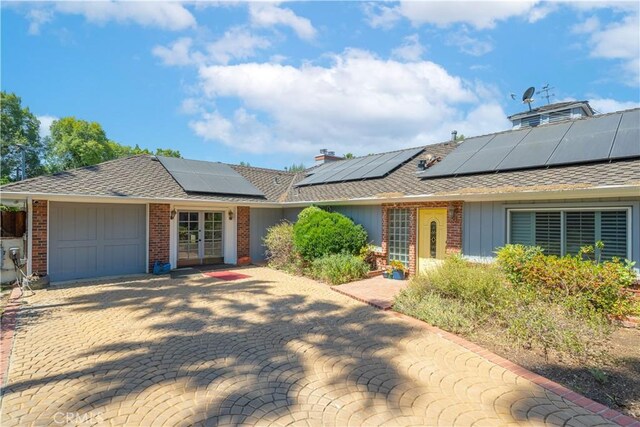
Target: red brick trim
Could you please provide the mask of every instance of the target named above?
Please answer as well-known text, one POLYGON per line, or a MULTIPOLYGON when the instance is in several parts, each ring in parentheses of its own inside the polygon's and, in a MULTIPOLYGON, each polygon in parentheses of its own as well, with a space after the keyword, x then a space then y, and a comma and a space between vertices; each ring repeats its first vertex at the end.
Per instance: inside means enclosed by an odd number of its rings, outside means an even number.
POLYGON ((21 305, 20 302, 22 296, 22 292, 19 287, 13 287, 9 301, 5 307, 0 323, 0 329, 1 333, 0 340, 0 388, 4 388, 7 382, 10 357, 13 347, 17 315, 21 305))
POLYGON ((237 229, 237 263, 244 265, 251 263, 250 254, 250 208, 245 206, 238 206, 237 209, 236 219, 237 229))
POLYGON ((148 253, 149 271, 152 272, 155 261, 160 261, 168 264, 170 256, 170 204, 162 204, 150 203, 148 207, 148 216, 149 244, 148 253))
POLYGON ((403 320, 413 325, 438 335, 467 349, 491 362, 556 394, 580 407, 622 426, 640 427, 640 421, 637 420, 579 394, 555 382, 528 370, 484 348, 461 337, 404 314, 392 311, 385 311, 386 314, 403 320))
POLYGON ((47 261, 48 255, 48 200, 32 200, 32 206, 31 225, 32 253, 27 255, 31 257, 31 267, 33 273, 37 273, 44 274, 48 272, 48 265, 47 261))
POLYGON ((407 202, 387 204, 382 204, 382 252, 376 254, 376 260, 379 268, 384 268, 387 262, 388 222, 388 210, 395 208, 406 208, 410 210, 409 213, 409 274, 412 275, 416 274, 417 268, 417 254, 418 248, 417 235, 418 209, 423 208, 447 208, 447 229, 446 248, 445 250, 447 254, 461 253, 462 245, 462 232, 463 202, 459 201, 451 202, 407 202))

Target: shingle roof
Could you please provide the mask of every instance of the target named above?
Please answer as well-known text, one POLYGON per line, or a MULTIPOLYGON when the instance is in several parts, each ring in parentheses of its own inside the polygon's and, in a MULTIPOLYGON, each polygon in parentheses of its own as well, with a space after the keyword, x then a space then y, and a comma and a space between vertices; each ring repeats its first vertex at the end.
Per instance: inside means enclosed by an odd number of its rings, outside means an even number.
POLYGON ((55 175, 38 177, 1 186, 1 192, 40 194, 53 194, 195 200, 258 204, 263 203, 302 203, 359 199, 378 199, 425 195, 441 196, 467 194, 513 193, 523 191, 546 191, 580 189, 605 186, 640 186, 640 158, 594 163, 439 178, 421 179, 417 176, 417 164, 419 160, 434 157, 446 157, 457 145, 454 141, 426 146, 418 156, 390 173, 384 178, 296 187, 295 183, 300 182, 308 171, 295 174, 289 172, 245 166, 230 165, 234 169, 264 193, 265 197, 255 197, 189 193, 184 191, 154 156, 144 155, 122 158, 88 167, 66 171, 55 175))
POLYGON ((1 189, 5 192, 82 195, 111 196, 168 199, 184 199, 254 203, 277 202, 287 190, 295 174, 272 170, 239 166, 231 166, 266 194, 264 198, 255 197, 186 193, 154 156, 139 155, 118 159, 87 167, 70 170, 52 175, 38 177, 5 185, 1 189))

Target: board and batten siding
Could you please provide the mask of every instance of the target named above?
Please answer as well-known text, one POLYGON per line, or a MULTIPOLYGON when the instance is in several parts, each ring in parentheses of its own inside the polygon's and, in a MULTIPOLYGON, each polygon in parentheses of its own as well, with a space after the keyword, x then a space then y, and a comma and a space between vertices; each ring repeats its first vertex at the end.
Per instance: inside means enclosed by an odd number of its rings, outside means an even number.
POLYGON ((631 258, 640 266, 640 198, 616 198, 614 199, 603 199, 581 200, 562 202, 527 201, 511 202, 470 202, 464 204, 463 215, 463 255, 473 259, 484 259, 494 257, 496 249, 507 244, 507 210, 513 208, 587 208, 610 207, 631 207, 631 258))
POLYGON ((265 248, 263 244, 263 239, 266 235, 268 229, 284 220, 284 213, 282 208, 250 208, 250 255, 252 262, 261 262, 265 261, 265 248))
POLYGON ((369 242, 377 246, 382 245, 382 209, 380 205, 352 205, 350 206, 333 206, 330 210, 340 213, 351 219, 357 224, 362 225, 367 232, 369 242))
MULTIPOLYGON (((322 206, 321 208, 329 211, 341 213, 351 219, 357 224, 363 225, 368 234, 369 242, 380 247, 382 239, 382 209, 380 205, 341 205, 339 206, 322 206)), ((303 208, 284 208, 284 219, 294 223, 297 221, 297 217, 303 208)))

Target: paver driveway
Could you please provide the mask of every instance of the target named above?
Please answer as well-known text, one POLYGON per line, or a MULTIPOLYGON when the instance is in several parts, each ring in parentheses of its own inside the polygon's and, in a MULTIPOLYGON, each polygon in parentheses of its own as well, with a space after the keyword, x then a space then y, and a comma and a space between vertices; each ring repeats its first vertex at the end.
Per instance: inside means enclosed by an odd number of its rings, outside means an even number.
POLYGON ((71 286, 38 292, 21 313, 8 382, 2 402, 2 425, 98 423, 116 425, 270 424, 279 425, 501 425, 516 423, 587 425, 606 424, 604 420, 438 336, 329 290, 325 285, 262 268, 244 270, 253 277, 230 283, 213 279, 141 281, 71 286))

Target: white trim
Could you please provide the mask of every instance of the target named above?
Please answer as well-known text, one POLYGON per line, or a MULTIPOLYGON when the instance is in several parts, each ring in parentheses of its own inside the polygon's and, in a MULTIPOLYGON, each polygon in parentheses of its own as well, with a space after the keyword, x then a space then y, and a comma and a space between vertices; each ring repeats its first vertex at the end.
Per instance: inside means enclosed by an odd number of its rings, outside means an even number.
POLYGON ((32 198, 29 196, 27 199, 27 234, 28 232, 27 241, 27 275, 31 275, 33 273, 32 268, 33 242, 32 235, 33 226, 32 228, 33 214, 32 198))
POLYGON ((145 269, 146 273, 150 273, 149 262, 150 237, 150 235, 149 211, 150 211, 149 205, 148 202, 145 206, 146 228, 146 260, 145 269))
POLYGON ((46 266, 47 264, 46 274, 49 275, 50 269, 50 236, 50 204, 48 200, 45 202, 47 203, 46 208, 47 206, 47 240, 46 251, 47 249, 46 256, 46 266))
POLYGON ((366 197, 350 199, 337 199, 314 201, 267 202, 255 203, 248 201, 230 201, 200 200, 176 198, 156 198, 65 194, 10 192, 4 192, 3 195, 19 198, 24 198, 31 196, 44 200, 59 201, 84 201, 93 200, 97 203, 177 203, 189 205, 220 206, 241 206, 271 208, 300 207, 314 204, 321 205, 350 205, 434 201, 502 201, 535 200, 570 199, 611 197, 637 197, 640 190, 640 185, 613 185, 611 186, 598 186, 576 189, 554 190, 525 190, 506 192, 501 192, 499 188, 489 189, 495 192, 469 193, 460 193, 405 195, 400 194, 396 197, 366 197))
POLYGON ((571 211, 618 211, 625 210, 627 215, 627 259, 632 260, 633 253, 632 242, 632 206, 625 205, 623 206, 594 206, 572 207, 542 207, 538 208, 534 207, 518 208, 507 208, 507 220, 506 224, 507 230, 507 238, 506 243, 511 244, 511 212, 514 211, 527 212, 548 211, 561 212, 561 254, 564 254, 564 242, 565 236, 564 231, 564 212, 571 211))

